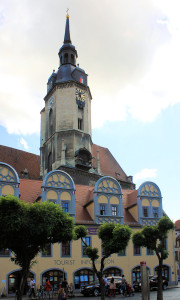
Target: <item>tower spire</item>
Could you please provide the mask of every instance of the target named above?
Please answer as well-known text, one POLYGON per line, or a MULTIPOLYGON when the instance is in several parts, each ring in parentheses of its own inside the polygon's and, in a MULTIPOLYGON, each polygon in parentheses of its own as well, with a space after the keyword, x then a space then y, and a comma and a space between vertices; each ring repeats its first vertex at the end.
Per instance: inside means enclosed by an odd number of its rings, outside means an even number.
POLYGON ((69 10, 70 9, 67 9, 66 20, 65 32, 64 39, 64 44, 69 43, 71 44, 70 32, 69 19, 69 12, 68 14, 69 10))

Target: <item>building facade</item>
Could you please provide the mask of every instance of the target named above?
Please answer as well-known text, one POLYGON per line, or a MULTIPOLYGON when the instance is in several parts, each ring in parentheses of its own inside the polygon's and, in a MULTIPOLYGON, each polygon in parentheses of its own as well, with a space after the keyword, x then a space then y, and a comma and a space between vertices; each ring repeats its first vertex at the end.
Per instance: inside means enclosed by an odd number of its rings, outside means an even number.
MULTIPOLYGON (((0 195, 6 195, 11 194, 18 197, 25 202, 48 201, 58 204, 75 219, 75 225, 82 224, 87 226, 89 235, 86 239, 86 243, 98 248, 101 256, 103 252, 101 242, 98 238, 97 231, 101 224, 112 222, 129 225, 133 231, 140 230, 143 225, 154 225, 164 215, 161 191, 154 182, 144 182, 136 191, 132 176, 127 176, 108 149, 94 144, 91 137, 91 102, 92 98, 85 71, 76 64, 77 52, 71 41, 68 14, 66 20, 64 43, 59 52, 59 67, 57 72, 53 71, 47 82, 47 93, 44 99, 45 105, 41 112, 41 139, 40 156, 0 145, 0 195)), ((29 278, 34 277, 38 286, 43 285, 48 276, 52 285, 55 290, 65 275, 69 283, 73 283, 74 289, 78 291, 82 285, 90 282, 95 279, 90 261, 85 254, 81 240, 68 243, 49 245, 43 249, 37 258, 37 262, 30 271, 29 278)), ((104 273, 110 276, 125 274, 128 282, 132 283, 140 278, 140 261, 146 261, 150 274, 157 274, 158 261, 154 252, 149 249, 135 247, 131 240, 126 250, 112 255, 106 260, 104 273)), ((0 289, 4 288, 7 294, 13 294, 18 285, 19 277, 19 267, 13 263, 13 254, 8 248, 0 252, 0 289)), ((171 230, 166 243, 166 247, 169 252, 169 256, 164 262, 162 275, 166 276, 170 285, 176 283, 176 275, 174 253, 173 233, 171 230)), ((97 266, 101 262, 97 260, 97 266)))

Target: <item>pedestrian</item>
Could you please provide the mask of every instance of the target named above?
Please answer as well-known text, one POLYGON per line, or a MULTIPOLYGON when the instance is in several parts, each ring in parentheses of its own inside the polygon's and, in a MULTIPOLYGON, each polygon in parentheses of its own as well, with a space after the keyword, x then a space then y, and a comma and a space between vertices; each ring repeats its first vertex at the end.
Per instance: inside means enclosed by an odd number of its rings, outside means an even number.
POLYGON ((124 273, 122 276, 122 286, 123 296, 126 292, 126 281, 124 273))
POLYGON ((32 297, 32 294, 34 298, 36 298, 35 293, 35 281, 32 277, 31 279, 30 284, 30 291, 29 298, 32 297))
POLYGON ((107 273, 103 279, 104 289, 104 294, 107 295, 108 293, 108 286, 107 275, 107 273))
POLYGON ((68 283, 66 279, 66 277, 64 277, 64 281, 63 279, 61 287, 65 289, 64 290, 67 296, 68 290, 68 283))
POLYGON ((58 291, 58 300, 62 300, 66 299, 66 294, 64 290, 64 288, 60 288, 58 291))
POLYGON ((46 296, 47 297, 50 299, 50 297, 51 285, 48 278, 46 278, 45 286, 46 296))
POLYGON ((112 293, 115 298, 116 286, 114 281, 114 277, 112 277, 110 283, 110 292, 109 296, 111 297, 112 293))
POLYGON ((73 285, 71 282, 70 285, 68 287, 68 293, 69 297, 72 297, 70 298, 74 297, 73 285))

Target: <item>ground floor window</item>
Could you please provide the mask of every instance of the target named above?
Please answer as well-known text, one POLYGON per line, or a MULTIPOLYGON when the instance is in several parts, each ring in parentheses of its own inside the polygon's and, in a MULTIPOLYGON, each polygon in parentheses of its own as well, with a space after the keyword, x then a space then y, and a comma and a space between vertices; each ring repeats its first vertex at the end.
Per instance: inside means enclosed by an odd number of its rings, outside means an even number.
POLYGON ((94 281, 95 280, 95 276, 93 271, 88 269, 82 269, 75 272, 74 277, 74 283, 75 289, 81 289, 79 288, 83 285, 89 284, 89 283, 94 281))
POLYGON ((114 268, 110 267, 112 268, 108 268, 104 271, 104 275, 107 275, 108 277, 115 276, 122 276, 122 270, 118 268, 114 268))
MULTIPOLYGON (((169 267, 164 265, 162 267, 162 276, 165 277, 166 277, 166 278, 169 282, 169 267)), ((155 275, 158 275, 158 265, 155 269, 155 275)))
MULTIPOLYGON (((8 277, 8 294, 15 294, 16 291, 19 287, 20 282, 21 278, 21 271, 14 271, 16 272, 12 272, 8 277)), ((22 294, 26 295, 28 293, 29 289, 29 284, 32 277, 34 280, 34 274, 30 272, 29 273, 27 279, 27 281, 24 288, 24 293, 22 294)))
MULTIPOLYGON (((135 267, 132 271, 132 280, 133 284, 135 282, 140 282, 141 280, 141 273, 140 266, 135 267)), ((150 269, 147 267, 149 271, 149 276, 150 274, 150 269)))
POLYGON ((64 276, 63 272, 59 270, 53 269, 48 271, 44 273, 43 272, 42 279, 42 284, 44 287, 46 279, 48 278, 50 282, 52 289, 52 290, 57 291, 59 287, 60 284, 62 283, 64 276))

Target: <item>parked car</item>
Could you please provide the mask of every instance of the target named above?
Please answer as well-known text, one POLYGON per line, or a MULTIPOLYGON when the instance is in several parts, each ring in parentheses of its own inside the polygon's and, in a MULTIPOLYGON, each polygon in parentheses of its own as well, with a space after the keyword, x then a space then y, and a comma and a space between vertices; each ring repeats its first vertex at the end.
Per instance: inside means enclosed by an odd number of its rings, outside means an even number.
POLYGON ((95 297, 99 296, 100 292, 100 285, 98 280, 95 281, 81 287, 81 294, 83 294, 85 296, 95 296, 95 297))
MULTIPOLYGON (((81 293, 85 296, 95 296, 95 297, 99 296, 101 292, 100 291, 100 285, 98 280, 95 281, 81 287, 81 293)), ((116 292, 121 293, 121 289, 122 277, 118 276, 113 276, 114 278, 115 283, 116 287, 116 292)), ((107 280, 109 286, 112 277, 107 277, 107 280)))
MULTIPOLYGON (((149 277, 150 290, 157 289, 158 285, 158 276, 156 275, 152 276, 151 274, 149 277)), ((133 287, 136 292, 139 291, 141 291, 141 281, 137 281, 139 282, 134 282, 133 287)), ((167 289, 168 283, 167 279, 164 277, 163 276, 162 285, 163 290, 167 289)))

